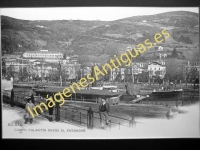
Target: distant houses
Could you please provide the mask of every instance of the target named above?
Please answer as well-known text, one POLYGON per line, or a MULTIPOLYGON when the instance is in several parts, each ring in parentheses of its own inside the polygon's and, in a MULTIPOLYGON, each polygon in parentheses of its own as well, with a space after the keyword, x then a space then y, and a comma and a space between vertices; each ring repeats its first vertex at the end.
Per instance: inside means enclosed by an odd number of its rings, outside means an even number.
MULTIPOLYGON (((4 55, 2 58, 2 69, 3 75, 8 74, 11 76, 17 77, 21 76, 26 75, 26 78, 30 78, 33 79, 37 77, 42 79, 45 78, 48 80, 50 78, 57 78, 54 80, 59 80, 59 76, 62 76, 64 80, 76 80, 80 78, 84 77, 89 74, 92 74, 92 70, 93 66, 101 67, 101 63, 86 62, 82 64, 79 63, 79 57, 81 56, 75 55, 67 55, 60 52, 56 52, 45 50, 38 51, 29 51, 25 52, 21 55, 4 55)), ((167 52, 162 46, 157 46, 152 53, 156 53, 159 55, 151 60, 137 59, 132 59, 132 63, 128 66, 123 65, 108 71, 110 73, 103 77, 99 76, 100 82, 102 81, 125 82, 123 81, 136 82, 146 82, 158 77, 163 80, 167 72, 166 66, 167 52)), ((196 69, 199 73, 199 68, 198 64, 193 64, 189 63, 185 66, 186 72, 191 72, 192 69, 196 69)), ((131 50, 131 47, 127 47, 128 48, 124 51, 131 50)))
POLYGON ((77 78, 77 73, 80 68, 79 59, 79 55, 67 56, 64 59, 64 54, 61 52, 57 52, 45 50, 41 50, 39 51, 28 51, 24 52, 21 56, 16 56, 8 55, 3 56, 2 59, 4 63, 5 72, 10 72, 11 76, 15 75, 15 77, 25 73, 26 71, 29 75, 28 78, 30 77, 32 78, 38 76, 39 78, 43 78, 48 77, 53 74, 54 71, 56 76, 57 75, 61 73, 60 72, 69 79, 73 79, 77 78))

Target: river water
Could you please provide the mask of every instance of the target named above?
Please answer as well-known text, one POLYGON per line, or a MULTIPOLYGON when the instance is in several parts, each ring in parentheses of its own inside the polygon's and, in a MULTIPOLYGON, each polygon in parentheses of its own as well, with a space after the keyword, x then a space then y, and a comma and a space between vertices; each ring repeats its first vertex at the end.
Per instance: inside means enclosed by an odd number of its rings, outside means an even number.
POLYGON ((184 114, 175 114, 173 118, 169 119, 163 118, 165 119, 149 119, 151 118, 141 119, 140 121, 146 124, 148 124, 148 127, 146 128, 143 126, 138 125, 138 130, 146 131, 145 132, 145 136, 166 137, 199 137, 199 103, 198 103, 187 106, 183 106, 179 108, 188 112, 184 114))
MULTIPOLYGON (((139 123, 136 123, 135 127, 131 128, 129 128, 125 127, 125 128, 121 127, 119 131, 118 127, 111 129, 111 133, 113 134, 108 134, 102 135, 102 138, 116 137, 119 138, 193 138, 200 137, 200 128, 199 123, 200 119, 199 108, 199 100, 189 99, 188 99, 184 101, 182 106, 177 107, 181 110, 187 111, 187 113, 174 113, 174 115, 172 118, 162 117, 157 117, 159 118, 153 117, 136 117, 136 121, 139 123)), ((18 90, 20 89, 15 89, 18 90)))
MULTIPOLYGON (((200 137, 200 131, 199 120, 200 122, 199 115, 199 102, 194 102, 196 103, 191 103, 187 105, 183 106, 179 106, 179 109, 187 111, 187 113, 183 113, 179 114, 180 113, 174 113, 174 116, 171 118, 164 117, 162 118, 149 118, 151 117, 145 118, 146 117, 136 118, 136 120, 140 123, 136 123, 135 127, 132 129, 122 128, 117 132, 119 133, 120 131, 120 134, 114 136, 117 136, 129 138, 195 138, 200 137)), ((116 127, 115 131, 119 130, 116 127)))

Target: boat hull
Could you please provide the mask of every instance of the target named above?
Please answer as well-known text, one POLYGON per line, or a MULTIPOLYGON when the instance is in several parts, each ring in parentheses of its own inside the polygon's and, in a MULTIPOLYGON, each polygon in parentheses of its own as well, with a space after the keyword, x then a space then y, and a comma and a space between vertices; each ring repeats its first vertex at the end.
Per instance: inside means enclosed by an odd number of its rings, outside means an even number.
POLYGON ((177 100, 181 98, 183 91, 159 91, 157 92, 152 92, 149 97, 149 100, 162 100, 160 101, 165 100, 169 100, 167 101, 173 100, 177 100))

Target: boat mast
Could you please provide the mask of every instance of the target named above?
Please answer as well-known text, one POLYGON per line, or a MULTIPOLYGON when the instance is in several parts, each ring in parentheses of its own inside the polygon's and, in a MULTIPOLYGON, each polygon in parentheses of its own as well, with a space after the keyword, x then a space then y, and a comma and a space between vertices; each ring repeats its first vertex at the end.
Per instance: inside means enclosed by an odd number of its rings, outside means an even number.
POLYGON ((59 71, 60 81, 60 85, 62 88, 62 82, 61 69, 60 56, 60 51, 59 54, 59 71))

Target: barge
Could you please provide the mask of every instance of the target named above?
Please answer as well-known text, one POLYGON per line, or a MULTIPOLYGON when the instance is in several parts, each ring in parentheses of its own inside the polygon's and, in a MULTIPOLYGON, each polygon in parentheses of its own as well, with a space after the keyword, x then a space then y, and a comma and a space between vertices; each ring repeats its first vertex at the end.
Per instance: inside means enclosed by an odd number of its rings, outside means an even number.
MULTIPOLYGON (((91 102, 98 103, 100 102, 102 97, 105 97, 107 101, 110 105, 115 105, 119 104, 120 95, 121 97, 120 93, 116 92, 112 92, 107 90, 89 89, 81 89, 79 90, 75 90, 76 92, 74 93, 70 91, 70 92, 68 93, 73 95, 64 99, 67 101, 74 101, 91 102)), ((47 94, 52 95, 58 92, 62 92, 64 88, 65 87, 61 88, 62 87, 56 88, 51 87, 44 89, 40 89, 34 90, 37 96, 41 96, 45 98, 47 94)))

